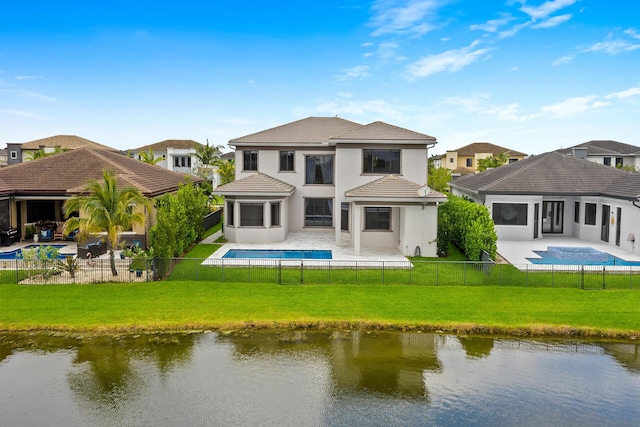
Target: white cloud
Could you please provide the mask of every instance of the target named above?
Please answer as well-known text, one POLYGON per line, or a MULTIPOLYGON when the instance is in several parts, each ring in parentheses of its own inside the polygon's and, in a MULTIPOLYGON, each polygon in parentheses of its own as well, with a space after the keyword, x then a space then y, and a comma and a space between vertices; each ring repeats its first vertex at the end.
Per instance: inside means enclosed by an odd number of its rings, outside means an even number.
POLYGON ((356 79, 368 77, 370 75, 369 71, 369 67, 365 65, 355 66, 350 68, 340 70, 344 73, 335 76, 337 80, 343 81, 356 79))
POLYGON ((36 115, 36 114, 21 110, 0 110, 0 113, 14 115, 23 117, 34 118, 40 118, 40 116, 36 115))
POLYGON ((550 0, 539 6, 527 6, 524 2, 520 10, 530 16, 534 20, 545 19, 555 12, 569 6, 573 5, 577 0, 550 0))
POLYGON ((15 95, 22 98, 35 98, 47 102, 51 102, 56 101, 56 98, 50 97, 42 94, 21 89, 4 89, 0 91, 0 93, 15 95))
POLYGON ((423 22, 426 17, 435 13, 445 2, 441 0, 410 0, 405 4, 397 0, 377 0, 372 7, 373 15, 368 24, 375 28, 372 35, 377 36, 385 34, 390 34, 407 33, 420 36, 434 28, 428 22, 423 22))
POLYGON ((501 39, 511 37, 518 33, 521 30, 531 25, 533 23, 530 21, 520 24, 519 24, 508 30, 502 31, 498 33, 499 38, 501 39))
POLYGON ((27 75, 23 76, 15 76, 15 79, 18 80, 25 80, 36 79, 40 79, 43 77, 39 76, 34 76, 27 75))
POLYGON ((404 59, 398 56, 396 52, 399 47, 397 43, 391 42, 382 42, 378 47, 377 54, 382 60, 387 61, 395 59, 404 59))
POLYGON ((573 14, 565 14, 553 17, 532 26, 532 28, 549 28, 554 27, 563 23, 571 19, 573 14))
POLYGON ((612 93, 605 96, 606 99, 623 99, 628 98, 634 96, 640 95, 640 86, 631 88, 628 89, 623 91, 617 92, 612 93))
POLYGON ((561 102, 543 107, 542 112, 554 118, 562 118, 582 113, 591 110, 604 107, 610 103, 597 100, 598 96, 596 95, 590 95, 588 96, 571 98, 561 102))
POLYGON ((483 24, 475 24, 470 26, 469 29, 473 31, 474 30, 479 30, 487 32, 494 33, 498 31, 498 28, 511 22, 514 18, 510 15, 504 13, 503 18, 499 19, 491 20, 488 21, 483 24))
POLYGON ((484 111, 488 108, 487 103, 491 97, 491 95, 487 93, 479 93, 473 95, 469 97, 447 97, 441 102, 446 105, 451 105, 455 106, 462 107, 463 111, 468 112, 480 112, 484 111))
POLYGON ((604 52, 610 54, 616 54, 624 52, 628 52, 640 49, 640 44, 632 44, 623 40, 617 39, 615 40, 607 40, 602 42, 598 42, 585 49, 584 52, 604 52))
POLYGON ((566 55, 553 61, 552 64, 554 66, 558 66, 564 64, 570 63, 574 58, 575 56, 572 54, 568 55, 566 55))
POLYGON ((463 48, 450 50, 437 54, 427 56, 407 66, 407 78, 410 80, 426 77, 441 72, 456 72, 486 56, 491 49, 487 48, 481 49, 475 49, 479 42, 475 41, 470 45, 463 48))
POLYGON ((635 39, 640 39, 640 34, 634 29, 630 28, 626 30, 625 29, 624 33, 629 36, 635 39))
POLYGON ((319 113, 333 115, 348 115, 367 116, 368 120, 373 116, 387 119, 384 120, 402 120, 404 117, 404 112, 409 109, 401 105, 391 104, 384 100, 357 101, 343 97, 339 97, 335 99, 327 101, 322 101, 316 106, 315 111, 319 113))

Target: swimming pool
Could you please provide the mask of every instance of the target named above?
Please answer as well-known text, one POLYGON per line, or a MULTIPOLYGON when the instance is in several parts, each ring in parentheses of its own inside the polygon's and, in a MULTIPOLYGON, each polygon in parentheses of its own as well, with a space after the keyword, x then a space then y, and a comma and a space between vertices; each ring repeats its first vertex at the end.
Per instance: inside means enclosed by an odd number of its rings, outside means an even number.
POLYGON ((223 258, 234 259, 246 258, 257 259, 263 258, 272 259, 312 259, 316 260, 323 259, 332 259, 332 250, 278 250, 256 249, 231 249, 221 257, 223 258))
POLYGON ((541 258, 527 258, 527 260, 533 264, 556 265, 591 265, 614 266, 640 266, 640 262, 636 261, 627 261, 604 252, 598 251, 592 248, 580 248, 580 250, 569 247, 548 247, 546 251, 532 251, 541 258))
MULTIPOLYGON (((19 259, 17 255, 21 254, 21 249, 29 249, 38 248, 45 245, 28 245, 23 248, 10 251, 6 252, 0 252, 0 260, 12 260, 19 259)), ((45 246, 50 246, 59 249, 63 248, 67 245, 54 244, 56 245, 47 245, 45 246)), ((74 254, 60 254, 57 259, 65 259, 66 256, 71 255, 76 255, 74 254)))

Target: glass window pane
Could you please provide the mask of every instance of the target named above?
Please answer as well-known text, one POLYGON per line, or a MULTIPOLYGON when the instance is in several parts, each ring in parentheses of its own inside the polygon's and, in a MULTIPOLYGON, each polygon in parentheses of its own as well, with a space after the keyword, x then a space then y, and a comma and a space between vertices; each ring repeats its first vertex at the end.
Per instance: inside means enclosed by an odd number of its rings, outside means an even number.
POLYGON ((240 206, 240 226, 244 227, 247 226, 263 226, 263 211, 264 205, 260 203, 242 203, 240 206))
POLYGON ((527 220, 528 204, 508 203, 493 203, 493 220, 496 225, 527 225, 527 220))

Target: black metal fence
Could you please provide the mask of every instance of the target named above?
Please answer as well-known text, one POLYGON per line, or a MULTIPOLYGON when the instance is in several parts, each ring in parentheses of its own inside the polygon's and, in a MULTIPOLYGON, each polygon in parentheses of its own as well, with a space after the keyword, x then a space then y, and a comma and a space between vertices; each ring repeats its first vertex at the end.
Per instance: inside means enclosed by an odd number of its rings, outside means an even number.
POLYGON ((148 282, 156 280, 244 283, 271 283, 285 285, 312 284, 324 285, 341 284, 366 285, 465 286, 505 286, 591 289, 640 289, 640 267, 625 266, 515 265, 488 262, 440 261, 370 261, 251 259, 234 260, 222 259, 171 258, 147 260, 144 267, 132 267, 131 260, 115 259, 115 277, 108 259, 86 260, 80 261, 79 269, 72 276, 70 272, 54 265, 48 265, 44 268, 33 261, 15 260, 5 261, 0 270, 0 280, 5 283, 94 283, 117 282, 148 282))

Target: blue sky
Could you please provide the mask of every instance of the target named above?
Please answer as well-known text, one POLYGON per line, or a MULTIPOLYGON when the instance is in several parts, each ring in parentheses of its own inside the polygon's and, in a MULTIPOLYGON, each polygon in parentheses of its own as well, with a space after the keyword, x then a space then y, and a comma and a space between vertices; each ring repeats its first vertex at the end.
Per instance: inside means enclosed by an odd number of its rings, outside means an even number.
POLYGON ((167 139, 192 139, 219 145, 237 137, 310 116, 337 116, 364 124, 379 120, 435 136, 439 141, 432 154, 484 140, 533 155, 593 139, 611 139, 640 146, 640 3, 624 0, 477 1, 473 0, 352 0, 245 2, 208 1, 156 2, 125 1, 95 2, 26 0, 5 5, 0 16, 0 148, 7 142, 23 142, 59 134, 74 134, 120 149, 133 148, 167 139))

